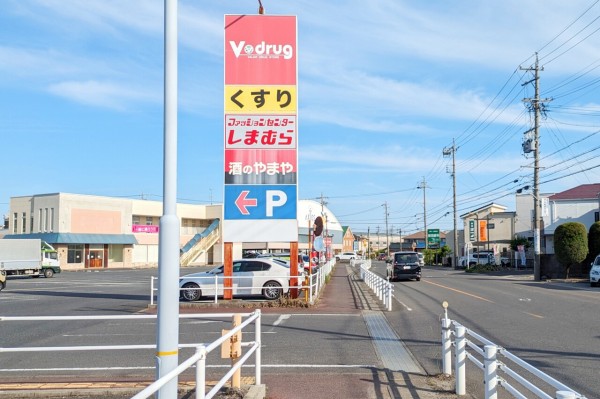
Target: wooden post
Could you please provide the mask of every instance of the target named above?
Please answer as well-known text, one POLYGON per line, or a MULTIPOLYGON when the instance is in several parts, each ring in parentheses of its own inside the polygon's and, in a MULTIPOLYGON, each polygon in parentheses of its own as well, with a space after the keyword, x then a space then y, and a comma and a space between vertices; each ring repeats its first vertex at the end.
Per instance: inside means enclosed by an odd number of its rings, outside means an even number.
POLYGON ((290 296, 294 299, 298 297, 298 253, 298 242, 290 242, 290 296))
MULTIPOLYGON (((242 335, 241 331, 233 335, 232 340, 232 351, 231 358, 232 366, 236 364, 242 355, 241 350, 242 335)), ((231 383, 232 388, 237 388, 238 390, 241 386, 241 368, 238 368, 232 376, 231 383)), ((233 328, 234 328, 240 325, 242 319, 241 314, 235 314, 233 317, 233 328)))
POLYGON ((233 281, 232 277, 233 269, 233 243, 229 242, 224 242, 224 273, 223 288, 224 286, 223 299, 226 300, 231 300, 233 296, 233 281))

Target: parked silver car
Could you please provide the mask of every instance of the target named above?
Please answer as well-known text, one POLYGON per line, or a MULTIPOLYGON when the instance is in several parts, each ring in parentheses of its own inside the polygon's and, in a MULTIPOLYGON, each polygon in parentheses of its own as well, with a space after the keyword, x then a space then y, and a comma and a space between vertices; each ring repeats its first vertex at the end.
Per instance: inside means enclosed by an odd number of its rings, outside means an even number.
MULTIPOLYGON (((290 267, 287 262, 273 258, 251 258, 251 259, 234 260, 232 278, 233 296, 256 295, 261 295, 270 300, 278 299, 282 295, 289 291, 290 267)), ((195 301, 204 296, 210 297, 223 296, 224 288, 224 266, 219 266, 209 271, 190 274, 180 277, 179 281, 180 293, 180 298, 189 301, 195 301)), ((299 285, 303 278, 302 276, 299 280, 299 285)))

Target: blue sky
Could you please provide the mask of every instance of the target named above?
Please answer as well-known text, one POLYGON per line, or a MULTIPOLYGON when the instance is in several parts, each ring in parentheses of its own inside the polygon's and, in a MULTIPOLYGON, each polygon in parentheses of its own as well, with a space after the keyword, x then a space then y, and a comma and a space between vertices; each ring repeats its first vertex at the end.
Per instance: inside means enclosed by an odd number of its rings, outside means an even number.
MULTIPOLYGON (((424 178, 428 228, 452 229, 452 181, 447 169, 452 164, 441 152, 456 140, 458 215, 493 201, 514 209, 514 190, 532 183, 532 157, 522 154, 523 133, 532 127, 533 119, 522 99, 534 97, 531 72, 519 69, 533 66, 535 52, 540 54, 540 98, 550 98, 541 121, 541 192, 558 192, 582 184, 600 182, 600 109, 598 96, 600 81, 600 4, 595 0, 574 0, 406 1, 396 0, 356 1, 262 0, 267 14, 298 16, 299 98, 299 199, 324 198, 341 223, 359 231, 385 229, 384 202, 388 207, 388 226, 407 235, 423 228, 423 190, 418 188, 424 178)), ((6 215, 11 196, 61 192, 162 200, 163 90, 163 0, 3 0, 0 12, 0 132, 2 139, 0 210, 6 215)), ((201 1, 179 0, 179 68, 178 197, 182 203, 220 203, 223 198, 223 15, 228 14, 256 14, 259 2, 253 0, 201 1)))

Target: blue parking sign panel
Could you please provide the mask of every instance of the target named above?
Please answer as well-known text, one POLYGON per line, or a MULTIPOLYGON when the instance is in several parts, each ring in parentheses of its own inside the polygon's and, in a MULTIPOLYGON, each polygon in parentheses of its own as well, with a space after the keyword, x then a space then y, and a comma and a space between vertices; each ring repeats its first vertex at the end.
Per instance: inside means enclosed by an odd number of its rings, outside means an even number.
POLYGON ((231 220, 258 220, 297 219, 297 185, 225 185, 224 218, 231 220))

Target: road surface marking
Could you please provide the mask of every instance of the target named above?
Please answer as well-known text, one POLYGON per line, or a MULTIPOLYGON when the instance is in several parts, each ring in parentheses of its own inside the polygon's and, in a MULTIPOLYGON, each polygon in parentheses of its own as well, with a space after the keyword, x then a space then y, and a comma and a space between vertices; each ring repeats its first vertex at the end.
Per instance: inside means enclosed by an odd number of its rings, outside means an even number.
POLYGON ((273 323, 273 326, 277 326, 278 325, 285 320, 289 318, 290 318, 291 315, 289 314, 282 314, 284 315, 280 315, 277 320, 273 323))
POLYGON ((491 303, 495 303, 495 302, 485 298, 463 291, 446 286, 426 280, 422 280, 426 283, 441 287, 455 292, 475 298, 484 301, 491 303))
POLYGON ((539 315, 523 311, 523 313, 536 318, 542 319, 545 317, 540 315, 539 315))

